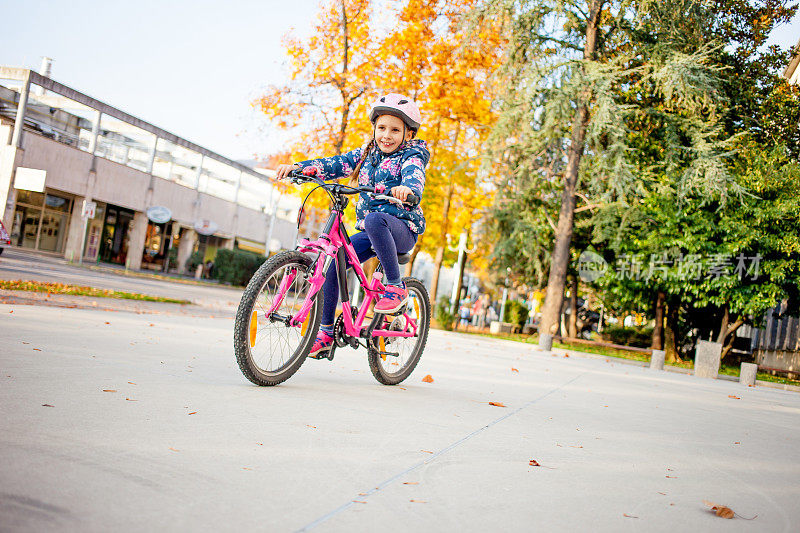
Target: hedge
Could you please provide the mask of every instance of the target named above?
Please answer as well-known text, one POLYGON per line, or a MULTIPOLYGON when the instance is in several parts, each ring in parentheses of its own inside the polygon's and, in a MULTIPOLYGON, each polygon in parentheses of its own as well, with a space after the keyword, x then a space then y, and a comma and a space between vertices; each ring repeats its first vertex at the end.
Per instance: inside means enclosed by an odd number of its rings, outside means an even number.
POLYGON ((238 250, 219 249, 215 257, 213 273, 213 277, 225 283, 240 286, 245 286, 256 271, 267 259, 265 256, 256 253, 243 250, 238 250))

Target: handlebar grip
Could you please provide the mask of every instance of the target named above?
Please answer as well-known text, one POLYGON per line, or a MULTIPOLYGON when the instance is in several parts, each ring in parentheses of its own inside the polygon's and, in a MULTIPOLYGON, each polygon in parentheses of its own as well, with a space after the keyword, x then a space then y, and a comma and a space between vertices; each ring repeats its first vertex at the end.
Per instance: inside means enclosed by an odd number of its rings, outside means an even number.
POLYGON ((417 206, 420 202, 420 198, 417 195, 413 194, 409 194, 406 198, 405 202, 413 207, 417 206))

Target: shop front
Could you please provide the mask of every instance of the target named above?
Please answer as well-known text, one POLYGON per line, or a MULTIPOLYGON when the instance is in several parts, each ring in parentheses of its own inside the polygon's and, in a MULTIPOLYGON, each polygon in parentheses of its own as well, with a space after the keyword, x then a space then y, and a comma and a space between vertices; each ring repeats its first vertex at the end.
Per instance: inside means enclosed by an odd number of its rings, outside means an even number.
POLYGON ((73 201, 70 195, 49 190, 43 193, 25 190, 18 190, 11 232, 11 240, 13 245, 38 250, 63 253, 73 201))
POLYGON ((107 204, 100 243, 99 260, 106 262, 125 265, 129 251, 130 237, 133 227, 134 211, 110 204, 107 204))

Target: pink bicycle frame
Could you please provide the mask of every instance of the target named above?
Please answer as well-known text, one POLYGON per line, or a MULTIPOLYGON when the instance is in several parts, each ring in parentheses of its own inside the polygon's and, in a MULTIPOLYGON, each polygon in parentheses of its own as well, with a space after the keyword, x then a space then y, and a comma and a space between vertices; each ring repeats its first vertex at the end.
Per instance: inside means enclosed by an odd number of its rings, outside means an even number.
MULTIPOLYGON (((343 225, 340 211, 333 210, 328 223, 329 230, 313 242, 303 238, 298 245, 298 251, 315 253, 319 254, 314 266, 313 275, 309 278, 310 290, 298 313, 289 320, 290 326, 299 326, 305 321, 311 309, 315 296, 323 285, 325 280, 325 273, 331 262, 343 260, 352 266, 365 295, 354 321, 352 311, 353 307, 349 300, 349 294, 340 281, 340 295, 345 333, 353 337, 360 337, 367 311, 374 300, 378 299, 386 287, 381 283, 383 273, 375 272, 371 281, 367 279, 356 253, 343 225), (343 249, 344 253, 340 254, 339 249, 343 249)), ((418 327, 415 320, 405 312, 406 326, 403 331, 377 329, 372 332, 372 336, 385 337, 416 337, 418 327)), ((268 318, 278 309, 297 275, 297 271, 293 271, 285 276, 281 282, 275 300, 266 314, 268 318)), ((346 264, 344 270, 340 267, 338 271, 346 271, 346 264)))

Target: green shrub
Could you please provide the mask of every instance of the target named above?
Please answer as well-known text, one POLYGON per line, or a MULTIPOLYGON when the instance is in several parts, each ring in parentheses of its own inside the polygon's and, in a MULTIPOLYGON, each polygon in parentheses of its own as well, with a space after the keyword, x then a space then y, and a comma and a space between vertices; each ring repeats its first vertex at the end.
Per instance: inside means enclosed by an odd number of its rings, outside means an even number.
POLYGON ((627 327, 614 325, 610 325, 605 328, 602 334, 603 339, 616 344, 629 346, 646 348, 650 347, 652 340, 652 334, 653 328, 644 326, 636 327, 627 327))
POLYGON ((522 328, 528 319, 529 310, 527 306, 516 300, 507 300, 505 308, 503 322, 510 323, 522 328))
POLYGON ((213 277, 223 282, 229 283, 233 285, 243 286, 247 284, 257 269, 265 262, 267 258, 260 254, 243 250, 238 250, 218 249, 214 262, 213 277))
MULTIPOLYGON (((203 264, 203 255, 200 251, 196 251, 191 254, 190 258, 186 261, 186 268, 189 274, 193 275, 196 269, 199 265, 203 264)), ((176 258, 177 261, 177 255, 176 258)))
POLYGON ((457 319, 456 315, 450 312, 450 301, 445 297, 441 297, 435 307, 434 317, 439 326, 448 331, 453 330, 453 325, 457 319))

